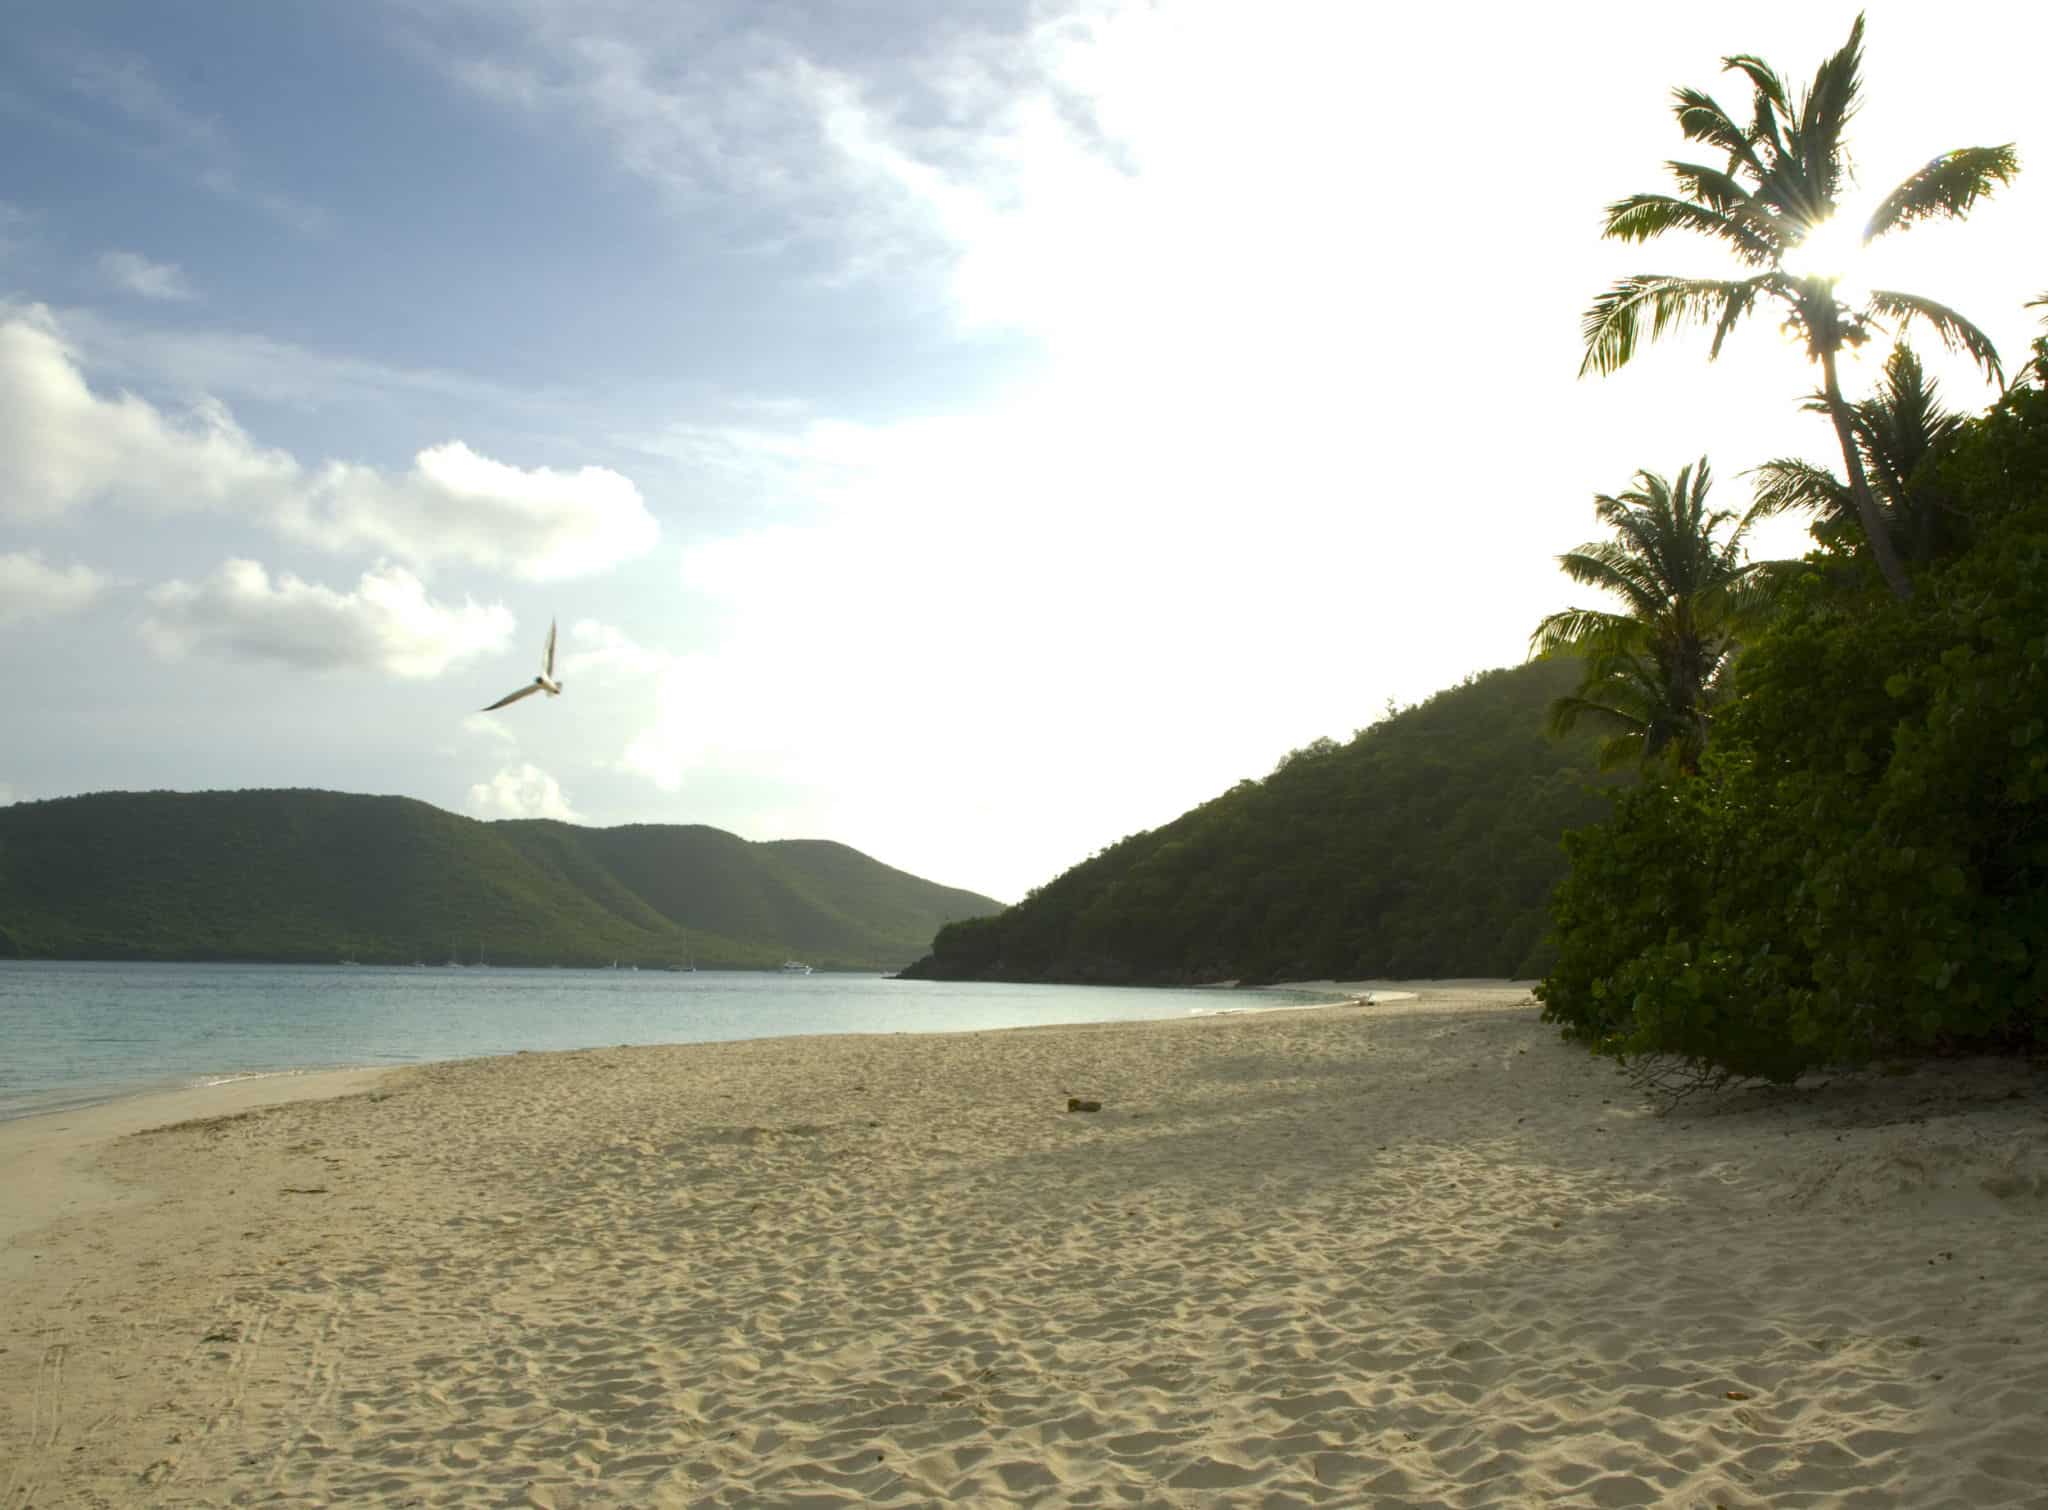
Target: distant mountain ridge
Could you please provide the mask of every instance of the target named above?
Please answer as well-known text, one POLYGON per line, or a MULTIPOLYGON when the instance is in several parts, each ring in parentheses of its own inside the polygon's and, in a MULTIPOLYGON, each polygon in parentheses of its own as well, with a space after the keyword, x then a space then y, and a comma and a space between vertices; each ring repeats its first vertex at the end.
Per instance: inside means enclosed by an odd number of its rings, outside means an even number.
POLYGON ((943 927, 928 956, 902 973, 911 978, 1162 985, 1293 980, 1536 975, 1547 965, 1548 898, 1566 868, 1560 836, 1606 815, 1602 784, 1590 731, 1559 741, 1545 734, 1546 707, 1578 682, 1578 663, 1556 660, 1485 672, 1367 728, 1344 745, 1325 739, 1290 754, 1263 780, 1244 782, 1157 829, 1130 836, 1066 871, 1005 912, 943 927))
POLYGON ((993 899, 910 876, 836 842, 805 840, 751 842, 711 826, 634 825, 596 830, 548 820, 475 821, 408 798, 300 790, 105 793, 0 807, 0 955, 88 959, 323 961, 596 965, 770 967, 794 957, 820 968, 890 969, 918 957, 944 923, 1001 910, 993 899))

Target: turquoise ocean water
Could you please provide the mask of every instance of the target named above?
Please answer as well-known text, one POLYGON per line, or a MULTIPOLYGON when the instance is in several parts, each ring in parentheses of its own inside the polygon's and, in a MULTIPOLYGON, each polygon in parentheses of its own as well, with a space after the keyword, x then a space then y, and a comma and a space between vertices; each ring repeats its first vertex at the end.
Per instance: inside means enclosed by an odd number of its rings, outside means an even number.
POLYGON ((1045 1024, 1183 1017, 1194 1013, 1298 1005, 1315 997, 1279 991, 1159 990, 900 981, 873 975, 469 968, 143 964, 0 961, 0 1119, 59 1110, 151 1090, 197 1085, 253 1074, 415 1063, 513 1052, 827 1033, 950 1032, 1045 1024))

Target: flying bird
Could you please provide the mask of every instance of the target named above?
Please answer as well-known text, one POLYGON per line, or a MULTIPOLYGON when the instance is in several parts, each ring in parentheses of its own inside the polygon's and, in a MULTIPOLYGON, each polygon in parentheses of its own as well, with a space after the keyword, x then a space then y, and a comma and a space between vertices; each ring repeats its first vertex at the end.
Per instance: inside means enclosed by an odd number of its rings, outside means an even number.
POLYGON ((550 696, 560 695, 562 684, 553 679, 556 642, 556 625, 552 619, 544 650, 541 673, 529 684, 489 705, 481 711, 495 711, 521 699, 543 691, 550 696))

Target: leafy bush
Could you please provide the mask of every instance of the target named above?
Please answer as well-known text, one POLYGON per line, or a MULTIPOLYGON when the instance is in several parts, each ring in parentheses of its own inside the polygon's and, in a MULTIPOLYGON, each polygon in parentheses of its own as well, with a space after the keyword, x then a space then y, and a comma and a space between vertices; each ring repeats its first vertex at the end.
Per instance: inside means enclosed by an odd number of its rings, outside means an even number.
POLYGON ((1604 1051, 1625 1056, 1672 1055, 1705 1067, 1785 1081, 1818 1064, 1945 1047, 2014 1048, 2048 1041, 2048 465, 2048 395, 2027 389, 1978 423, 1942 464, 1939 481, 1972 522, 1969 548, 1924 573, 1911 601, 1892 600, 1862 573, 1815 570, 1739 667, 1737 701, 1722 717, 1700 776, 1620 794, 1608 822, 1569 838, 1570 871, 1553 904, 1559 962, 1539 991, 1547 1019, 1604 1051))

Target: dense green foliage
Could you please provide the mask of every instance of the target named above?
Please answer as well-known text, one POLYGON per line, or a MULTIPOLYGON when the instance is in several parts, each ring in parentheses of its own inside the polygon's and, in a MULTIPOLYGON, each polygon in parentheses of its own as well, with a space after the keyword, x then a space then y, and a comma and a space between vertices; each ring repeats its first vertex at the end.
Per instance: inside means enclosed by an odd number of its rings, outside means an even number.
POLYGON ((1619 796, 1610 820, 1569 840, 1572 868, 1556 899, 1559 960, 1541 989, 1547 1016, 1573 1036, 1620 1055, 1676 1055, 1704 1069, 1789 1080, 1812 1066, 1948 1047, 2040 1047, 2048 1036, 2048 391, 2027 386, 1963 429, 1914 483, 1940 496, 1958 542, 1923 568, 1910 601, 1885 593, 1864 556, 1822 552, 1737 670, 1736 692, 1698 779, 1655 783, 1619 796))
POLYGON ((829 968, 892 968, 919 954, 940 924, 997 910, 999 903, 898 872, 841 845, 817 841, 750 842, 703 825, 588 829, 545 820, 477 822, 407 799, 309 791, 244 792, 108 794, 0 807, 0 953, 41 957, 433 963, 485 959, 494 964, 773 966, 792 956, 829 968))
POLYGON ((1546 898, 1564 867, 1558 837, 1600 810, 1590 739, 1556 743, 1543 734, 1544 709, 1578 677, 1573 663, 1543 663, 1482 675, 1376 724, 1341 746, 1325 739, 1292 754, 1264 781, 1247 781, 1157 830, 1134 835, 1074 867, 1002 914, 941 929, 930 957, 908 971, 924 977, 1164 984, 1240 980, 1531 974, 1541 968, 1546 898))
MULTIPOLYGON (((1832 419, 1847 481, 1798 458, 1764 465, 1752 517, 1791 508, 1812 514, 1819 547, 1796 582, 1773 572, 1775 618, 1744 641, 1731 694, 1701 764, 1620 794, 1608 822, 1570 838, 1571 871, 1555 896, 1557 962, 1539 990, 1548 1020, 1663 1083, 1700 1084, 1733 1074, 1789 1081, 1813 1066, 1948 1048, 2040 1048, 2048 1037, 2048 392, 2048 341, 1988 415, 1966 423, 1945 411, 1909 349, 1894 348, 1876 394, 1853 405, 1840 389, 1839 354, 1918 321, 1997 379, 2002 363, 1985 335, 1952 309, 1897 291, 1875 290, 1853 304, 1822 251, 1850 176, 1843 131, 1859 105, 1863 19, 1825 62, 1795 101, 1776 72, 1751 54, 1724 59, 1752 94, 1746 122, 1697 89, 1675 92, 1682 134, 1726 154, 1726 168, 1671 162, 1683 196, 1637 195, 1610 206, 1606 235, 1635 242, 1680 229, 1715 238, 1747 271, 1740 279, 1636 277, 1619 281, 1587 311, 1585 372, 1620 368, 1644 341, 1696 320, 1714 324, 1713 352, 1753 307, 1774 303, 1822 373, 1811 405, 1832 419)), ((2019 168, 2009 144, 1943 152, 1898 186, 1861 226, 1862 243, 1929 219, 1959 218, 2019 168)))

